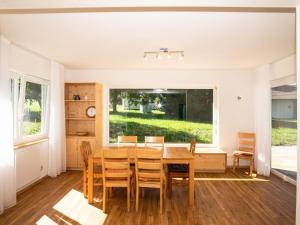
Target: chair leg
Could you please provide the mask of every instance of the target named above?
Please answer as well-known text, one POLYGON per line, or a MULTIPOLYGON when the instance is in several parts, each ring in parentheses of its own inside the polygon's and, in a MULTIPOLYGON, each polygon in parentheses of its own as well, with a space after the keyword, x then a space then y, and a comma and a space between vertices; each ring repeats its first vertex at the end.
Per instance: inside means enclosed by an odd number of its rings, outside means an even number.
POLYGON ((127 203, 128 213, 130 210, 130 184, 128 188, 127 186, 127 203))
POLYGON ((87 192, 87 176, 86 171, 83 171, 83 189, 84 197, 86 198, 88 193, 87 192))
POLYGON ((144 193, 144 188, 141 188, 142 194, 142 198, 144 198, 145 192, 144 193))
POLYGON ((168 185, 169 197, 172 197, 172 177, 170 173, 168 173, 168 185))
POLYGON ((236 170, 236 157, 234 155, 233 160, 233 171, 235 174, 236 170))
POLYGON ((161 185, 160 190, 160 214, 162 214, 163 206, 163 188, 161 185))
POLYGON ((250 172, 249 173, 252 178, 254 164, 254 159, 255 158, 251 157, 250 162, 250 172))
POLYGON ((139 187, 136 187, 136 212, 138 212, 139 200, 139 187))
POLYGON ((103 203, 103 211, 105 214, 106 210, 106 188, 107 187, 103 186, 103 201, 102 199, 103 203))
POLYGON ((237 157, 237 165, 238 171, 240 169, 239 166, 239 157, 237 157))

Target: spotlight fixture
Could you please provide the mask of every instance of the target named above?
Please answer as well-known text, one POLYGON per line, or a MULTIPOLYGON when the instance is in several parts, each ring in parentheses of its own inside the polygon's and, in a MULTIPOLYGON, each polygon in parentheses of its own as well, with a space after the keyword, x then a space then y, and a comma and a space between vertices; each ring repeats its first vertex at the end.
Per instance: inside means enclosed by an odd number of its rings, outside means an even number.
POLYGON ((176 59, 183 60, 184 56, 184 51, 169 51, 168 48, 160 48, 159 51, 152 51, 144 52, 144 56, 142 57, 146 60, 151 59, 163 60, 161 59, 176 59))

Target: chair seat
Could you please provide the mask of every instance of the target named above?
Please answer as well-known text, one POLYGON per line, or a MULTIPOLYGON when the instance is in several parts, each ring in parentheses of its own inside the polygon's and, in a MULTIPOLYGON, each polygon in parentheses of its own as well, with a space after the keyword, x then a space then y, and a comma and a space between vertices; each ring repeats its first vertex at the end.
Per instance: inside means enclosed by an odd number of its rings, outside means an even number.
POLYGON ((233 152, 233 155, 236 156, 253 156, 253 152, 249 152, 236 150, 236 151, 233 152))
POLYGON ((180 172, 184 173, 188 173, 189 171, 189 166, 186 164, 169 164, 168 167, 168 172, 173 172, 180 173, 180 172))

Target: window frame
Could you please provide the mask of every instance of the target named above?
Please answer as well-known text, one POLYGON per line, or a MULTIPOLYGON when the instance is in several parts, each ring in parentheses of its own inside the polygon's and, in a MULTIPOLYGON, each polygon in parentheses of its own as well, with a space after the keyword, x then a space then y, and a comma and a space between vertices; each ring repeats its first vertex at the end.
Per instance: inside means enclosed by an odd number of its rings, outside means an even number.
MULTIPOLYGON (((109 132, 110 128, 109 121, 110 112, 109 114, 110 94, 110 90, 113 89, 133 89, 131 90, 137 89, 135 90, 142 89, 180 89, 184 90, 193 89, 212 89, 213 91, 213 122, 212 139, 212 143, 208 144, 201 143, 197 143, 197 147, 210 148, 217 148, 219 145, 219 94, 218 87, 213 85, 203 86, 185 85, 188 87, 131 87, 126 87, 114 86, 104 88, 105 92, 104 104, 106 107, 105 106, 104 119, 104 135, 105 144, 108 145, 112 145, 110 146, 118 145, 115 143, 111 143, 109 142, 110 136, 109 132)), ((179 143, 181 142, 174 143, 170 143, 166 142, 165 145, 166 147, 171 146, 179 146, 177 147, 185 146, 183 147, 189 146, 190 143, 179 143)), ((143 143, 138 143, 138 146, 143 145, 143 143)))
POLYGON ((14 70, 10 70, 10 77, 13 82, 12 89, 13 104, 14 126, 14 144, 18 144, 30 142, 42 139, 44 138, 48 138, 49 130, 49 120, 50 98, 50 84, 49 80, 48 80, 30 75, 14 70), (29 82, 41 85, 42 108, 41 121, 41 132, 37 134, 29 135, 23 135, 24 123, 23 123, 25 103, 25 94, 26 86, 27 82, 29 82), (20 87, 19 94, 16 88, 18 79, 20 82, 20 87))

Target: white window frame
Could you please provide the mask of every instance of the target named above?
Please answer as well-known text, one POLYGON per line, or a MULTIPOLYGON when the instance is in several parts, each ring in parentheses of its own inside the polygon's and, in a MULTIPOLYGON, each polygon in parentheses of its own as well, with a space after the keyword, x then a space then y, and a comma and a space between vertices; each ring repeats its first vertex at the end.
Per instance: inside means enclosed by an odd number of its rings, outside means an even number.
POLYGON ((21 82, 19 97, 19 99, 17 98, 16 83, 14 85, 14 94, 13 92, 14 100, 14 107, 13 111, 14 115, 14 143, 17 144, 29 142, 34 141, 48 137, 49 129, 49 117, 50 95, 50 82, 47 80, 33 76, 14 70, 10 70, 11 79, 12 79, 16 82, 19 78, 21 82), (42 101, 41 101, 43 105, 41 106, 43 110, 42 109, 41 122, 41 133, 27 136, 23 135, 23 128, 24 130, 23 123, 24 114, 25 100, 25 91, 27 82, 30 82, 42 85, 42 101), (43 91, 43 85, 46 85, 46 92, 43 91))
MULTIPOLYGON (((197 147, 210 148, 218 148, 219 146, 219 98, 218 87, 216 86, 207 85, 202 86, 202 85, 193 86, 187 85, 189 87, 155 87, 157 88, 149 87, 123 87, 117 86, 105 87, 104 90, 104 94, 105 98, 104 99, 104 104, 108 107, 104 107, 104 115, 103 119, 104 125, 104 135, 105 144, 108 145, 117 145, 114 143, 110 143, 109 140, 110 136, 109 135, 109 128, 110 130, 109 121, 109 112, 110 96, 109 94, 111 89, 186 89, 184 90, 193 89, 212 89, 213 91, 213 123, 212 140, 212 144, 197 143, 197 147)), ((172 146, 185 146, 183 147, 189 146, 189 143, 165 143, 165 147, 172 146)), ((138 145, 140 144, 142 143, 138 143, 138 145)))

